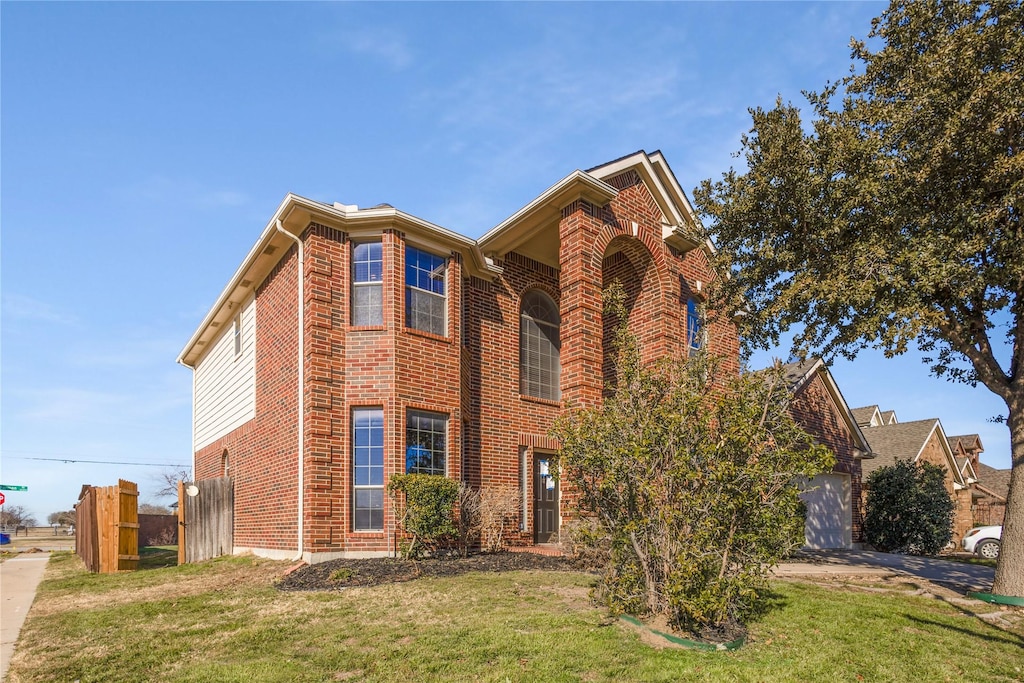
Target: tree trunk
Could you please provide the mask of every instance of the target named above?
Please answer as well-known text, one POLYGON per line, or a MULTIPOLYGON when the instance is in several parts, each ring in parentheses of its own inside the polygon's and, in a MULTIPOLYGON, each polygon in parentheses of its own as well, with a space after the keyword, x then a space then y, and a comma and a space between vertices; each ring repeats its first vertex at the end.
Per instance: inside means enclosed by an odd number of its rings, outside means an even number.
POLYGON ((1000 552, 993 587, 993 594, 1017 597, 1024 597, 1024 396, 1009 406, 1008 424, 1011 436, 1011 476, 1003 525, 1000 552))

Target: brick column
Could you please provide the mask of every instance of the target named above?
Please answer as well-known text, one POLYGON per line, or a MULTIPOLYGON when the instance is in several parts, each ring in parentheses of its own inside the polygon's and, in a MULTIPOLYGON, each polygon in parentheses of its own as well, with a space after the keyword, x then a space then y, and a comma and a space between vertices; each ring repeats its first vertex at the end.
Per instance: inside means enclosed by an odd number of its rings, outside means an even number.
POLYGON ((595 208, 580 199, 563 208, 559 225, 560 247, 559 254, 560 268, 561 360, 561 390, 563 402, 578 407, 591 407, 600 403, 602 394, 602 288, 601 255, 593 255, 593 250, 602 226, 600 220, 594 216, 595 208))
POLYGON ((306 410, 304 494, 305 498, 305 529, 304 550, 314 553, 338 551, 344 549, 344 532, 346 528, 348 464, 346 456, 348 435, 345 401, 345 334, 347 318, 347 290, 349 263, 344 234, 337 230, 313 224, 306 234, 305 331, 305 372, 306 410))

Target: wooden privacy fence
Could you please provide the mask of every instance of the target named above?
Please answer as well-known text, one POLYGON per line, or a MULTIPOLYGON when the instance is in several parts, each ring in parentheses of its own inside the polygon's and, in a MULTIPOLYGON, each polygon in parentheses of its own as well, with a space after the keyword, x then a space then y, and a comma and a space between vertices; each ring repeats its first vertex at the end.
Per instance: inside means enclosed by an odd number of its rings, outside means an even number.
POLYGON ((198 562, 233 553, 233 484, 229 476, 190 483, 179 481, 179 532, 178 536, 179 564, 198 562))
POLYGON ((138 549, 139 524, 138 519, 138 488, 135 483, 120 479, 117 486, 102 487, 84 486, 76 509, 76 552, 91 572, 109 573, 138 569, 138 549))

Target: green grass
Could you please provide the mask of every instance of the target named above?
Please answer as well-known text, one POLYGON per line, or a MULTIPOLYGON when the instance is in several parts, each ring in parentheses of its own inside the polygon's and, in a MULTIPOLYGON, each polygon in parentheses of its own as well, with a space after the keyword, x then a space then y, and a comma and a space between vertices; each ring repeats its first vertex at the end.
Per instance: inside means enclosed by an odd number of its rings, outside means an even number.
POLYGON ((748 644, 733 653, 713 653, 651 648, 632 630, 587 602, 592 576, 555 572, 479 574, 325 593, 280 593, 272 585, 287 565, 249 558, 222 558, 211 562, 114 575, 91 575, 69 554, 55 554, 21 634, 8 679, 13 683, 28 681, 339 681, 858 681, 953 680, 1018 681, 1024 678, 1024 631, 1000 630, 945 602, 898 591, 878 592, 786 582, 776 583, 770 611, 752 627, 748 644))
POLYGON ((140 548, 139 569, 156 569, 177 566, 178 560, 178 546, 150 546, 140 548))

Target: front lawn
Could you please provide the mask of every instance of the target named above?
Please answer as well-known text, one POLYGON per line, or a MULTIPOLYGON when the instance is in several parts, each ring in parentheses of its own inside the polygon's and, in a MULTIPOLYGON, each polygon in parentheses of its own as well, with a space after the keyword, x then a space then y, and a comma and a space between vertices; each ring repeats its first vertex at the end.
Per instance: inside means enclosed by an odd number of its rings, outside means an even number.
POLYGON ((956 680, 1018 681, 1024 678, 1024 632, 997 628, 945 602, 899 591, 877 591, 779 581, 769 614, 752 626, 748 645, 732 653, 655 649, 644 643, 639 633, 588 604, 590 575, 558 571, 477 573, 330 592, 282 592, 273 587, 288 565, 250 558, 223 558, 206 563, 112 575, 88 575, 73 554, 54 555, 20 637, 8 681, 326 681, 721 681, 855 681, 956 680))

